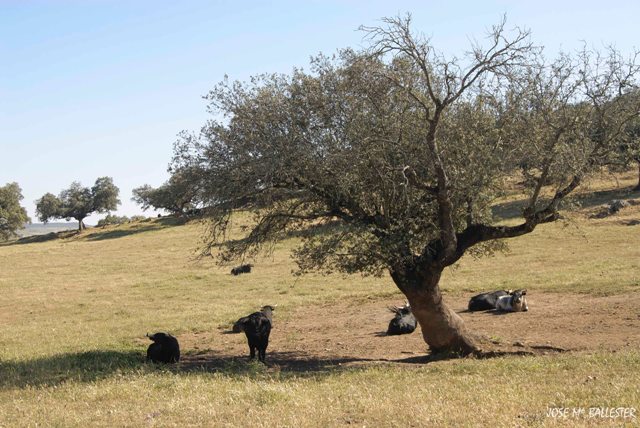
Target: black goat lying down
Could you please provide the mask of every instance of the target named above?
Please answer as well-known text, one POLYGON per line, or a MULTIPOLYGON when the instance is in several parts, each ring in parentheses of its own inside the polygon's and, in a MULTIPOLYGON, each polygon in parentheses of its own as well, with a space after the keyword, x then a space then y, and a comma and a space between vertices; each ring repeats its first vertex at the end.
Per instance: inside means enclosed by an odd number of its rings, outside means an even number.
POLYGON ((499 290, 497 291, 482 293, 472 297, 469 302, 468 307, 468 311, 482 311, 491 310, 495 309, 498 299, 502 296, 509 296, 513 290, 499 290))
POLYGON ((239 275, 243 273, 250 273, 253 266, 252 264, 244 264, 239 266, 232 268, 231 273, 233 275, 239 275))
POLYGON ((276 307, 266 305, 258 312, 253 313, 248 316, 240 318, 233 326, 233 332, 239 332, 244 331, 247 338, 250 351, 250 359, 254 359, 257 349, 259 361, 265 363, 266 350, 268 346, 269 337, 272 326, 273 312, 276 307))
POLYGON ((403 307, 391 307, 387 308, 396 315, 390 322, 387 331, 387 335, 393 335, 410 334, 416 329, 417 322, 411 311, 408 301, 403 307))
POLYGON ((147 360, 150 360, 155 363, 177 363, 180 358, 180 350, 178 341, 174 336, 161 332, 150 335, 147 332, 147 337, 154 342, 148 347, 147 354, 147 360))

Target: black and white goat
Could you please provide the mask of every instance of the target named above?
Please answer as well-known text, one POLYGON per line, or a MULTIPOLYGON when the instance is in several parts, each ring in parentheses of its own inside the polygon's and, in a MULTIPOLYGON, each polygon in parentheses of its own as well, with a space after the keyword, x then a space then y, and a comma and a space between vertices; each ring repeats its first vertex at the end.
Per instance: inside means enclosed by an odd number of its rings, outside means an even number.
POLYGON ((497 299, 495 309, 502 312, 521 312, 528 311, 528 307, 526 299, 527 290, 517 290, 506 296, 501 296, 497 299))
POLYGON ((469 302, 468 307, 468 311, 483 311, 496 309, 496 304, 499 298, 505 296, 509 296, 512 292, 512 290, 499 290, 497 291, 482 293, 472 297, 469 302))

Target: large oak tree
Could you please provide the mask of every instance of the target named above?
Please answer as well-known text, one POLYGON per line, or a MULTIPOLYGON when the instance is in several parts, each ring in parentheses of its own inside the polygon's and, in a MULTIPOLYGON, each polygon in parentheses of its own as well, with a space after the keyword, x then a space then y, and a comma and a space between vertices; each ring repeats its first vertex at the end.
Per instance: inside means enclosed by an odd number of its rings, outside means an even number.
POLYGON ((638 106, 618 100, 635 89, 638 68, 634 58, 626 62, 613 50, 603 54, 587 50, 548 61, 523 30, 506 31, 503 23, 491 29, 484 44, 475 43, 464 57, 446 57, 434 49, 429 40, 412 32, 409 17, 385 19, 382 27, 365 28, 371 47, 363 51, 344 50, 334 57, 319 56, 312 61, 310 72, 295 70, 289 75, 257 75, 249 83, 223 81, 208 95, 214 117, 198 134, 188 135, 176 148, 173 168, 200 170, 200 182, 211 222, 205 254, 221 243, 220 258, 227 260, 253 254, 294 230, 307 234, 294 254, 301 272, 317 270, 379 274, 387 272, 409 301, 431 351, 467 354, 479 349, 473 335, 468 332, 461 318, 443 302, 439 284, 442 272, 469 251, 488 252, 507 239, 531 233, 538 225, 556 220, 560 204, 592 172, 604 164, 624 128, 638 113, 638 106), (490 207, 506 190, 506 180, 519 176, 524 185, 521 189, 527 199, 519 224, 497 224, 490 207), (235 208, 255 212, 254 222, 243 239, 227 239, 235 208), (314 227, 325 225, 321 233, 314 233, 314 227))

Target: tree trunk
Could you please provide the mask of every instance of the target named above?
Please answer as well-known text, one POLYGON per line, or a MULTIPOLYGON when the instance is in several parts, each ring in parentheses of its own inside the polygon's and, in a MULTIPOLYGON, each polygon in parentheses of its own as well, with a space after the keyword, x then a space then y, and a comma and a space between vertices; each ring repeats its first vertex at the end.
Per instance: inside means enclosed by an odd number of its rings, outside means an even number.
POLYGON ((443 301, 439 286, 441 272, 432 272, 426 274, 406 273, 400 277, 392 274, 394 281, 408 299, 413 313, 421 327, 423 338, 429 347, 432 353, 452 353, 462 355, 468 355, 478 350, 473 338, 467 330, 463 320, 458 314, 447 306, 443 301))
POLYGON ((632 190, 636 191, 640 191, 640 161, 638 161, 638 182, 637 186, 632 190))
POLYGON ((81 219, 77 219, 79 224, 79 226, 78 230, 81 231, 87 228, 86 227, 84 224, 83 219, 82 217, 81 219))

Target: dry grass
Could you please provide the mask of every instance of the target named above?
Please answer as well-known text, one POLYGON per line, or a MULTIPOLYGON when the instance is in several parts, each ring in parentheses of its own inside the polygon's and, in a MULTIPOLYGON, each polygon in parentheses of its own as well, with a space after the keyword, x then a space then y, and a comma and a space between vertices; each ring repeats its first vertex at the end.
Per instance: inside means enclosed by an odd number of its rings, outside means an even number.
MULTIPOLYGON (((240 363, 218 372, 180 369, 166 370, 143 364, 144 333, 162 330, 174 333, 207 332, 229 324, 239 316, 266 303, 279 303, 279 317, 287 318, 296 309, 322 302, 350 301, 379 296, 401 298, 389 279, 310 275, 298 279, 289 274, 294 266, 288 254, 295 241, 280 242, 271 256, 258 260, 252 274, 234 277, 210 260, 193 260, 202 229, 198 224, 174 226, 155 220, 116 228, 96 229, 62 239, 0 246, 0 426, 264 426, 391 426, 503 426, 576 425, 602 423, 600 419, 555 419, 544 416, 548 407, 633 406, 640 409, 640 353, 635 351, 581 355, 448 361, 419 365, 384 365, 345 369, 338 366, 315 373, 291 373, 240 363)), ((586 219, 593 207, 588 204, 582 211, 569 215, 570 222, 543 225, 534 233, 510 242, 511 252, 477 260, 468 257, 443 277, 443 289, 452 294, 502 287, 598 294, 628 293, 640 290, 640 226, 625 225, 640 218, 640 206, 627 208, 615 217, 599 220, 586 219)), ((602 200, 621 191, 607 177, 591 184, 602 200)), ((621 187, 633 185, 635 177, 629 173, 618 182, 621 187)))

